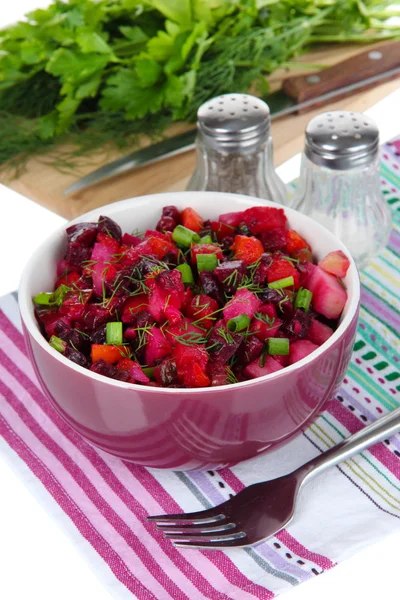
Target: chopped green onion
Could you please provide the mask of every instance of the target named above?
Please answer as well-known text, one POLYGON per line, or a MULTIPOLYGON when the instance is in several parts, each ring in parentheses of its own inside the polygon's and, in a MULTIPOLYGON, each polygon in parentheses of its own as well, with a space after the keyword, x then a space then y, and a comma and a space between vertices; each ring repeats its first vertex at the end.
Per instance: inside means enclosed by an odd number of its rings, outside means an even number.
POLYGON ((33 299, 34 303, 38 305, 50 305, 53 294, 51 293, 40 293, 33 297, 33 299))
POLYGON ((61 306, 63 302, 65 295, 72 289, 68 286, 61 284, 55 291, 51 293, 50 292, 46 293, 40 293, 34 296, 33 300, 35 304, 52 306, 53 305, 61 306))
POLYGON ((227 326, 228 330, 232 332, 236 332, 241 331, 245 329, 249 326, 251 320, 250 319, 247 314, 241 314, 229 320, 228 319, 227 326))
POLYGON ((52 347, 59 352, 63 354, 65 351, 67 344, 65 341, 54 335, 50 337, 49 343, 51 347, 52 347))
POLYGON ((113 345, 123 345, 123 335, 122 322, 110 322, 106 324, 106 344, 113 345))
POLYGON ((287 287, 295 285, 294 284, 294 280, 293 276, 288 276, 290 277, 283 278, 275 281, 268 284, 268 287, 272 289, 278 289, 287 287))
POLYGON ((206 235, 200 238, 200 243, 203 244, 212 244, 213 242, 211 235, 206 235))
POLYGON ((218 260, 216 254, 197 254, 196 258, 198 271, 213 271, 218 265, 218 260))
POLYGON ((269 355, 289 355, 289 338, 268 338, 267 342, 268 350, 269 355))
POLYGON ((201 237, 196 233, 189 229, 181 225, 177 225, 172 233, 172 238, 176 243, 186 247, 190 247, 192 243, 199 242, 201 237))
POLYGON ((306 313, 309 309, 313 294, 310 290, 303 288, 301 288, 298 292, 296 296, 295 303, 295 309, 302 308, 306 313))
POLYGON ((142 367, 142 370, 145 375, 150 379, 154 380, 154 367, 142 367))
POLYGON ((55 291, 52 295, 52 298, 51 302, 59 306, 61 306, 65 297, 65 295, 72 289, 68 286, 63 284, 61 284, 55 291))
POLYGON ((194 284, 194 279, 193 274, 191 268, 188 264, 184 263, 185 264, 178 265, 177 268, 181 273, 182 278, 182 282, 189 285, 194 284))

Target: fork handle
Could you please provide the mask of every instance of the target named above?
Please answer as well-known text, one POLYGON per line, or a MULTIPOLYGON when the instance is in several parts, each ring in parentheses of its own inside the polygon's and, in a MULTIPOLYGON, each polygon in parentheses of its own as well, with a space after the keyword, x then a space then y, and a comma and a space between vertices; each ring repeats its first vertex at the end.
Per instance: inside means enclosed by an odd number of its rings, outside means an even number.
POLYGON ((303 474, 307 480, 315 475, 319 474, 326 469, 342 462, 365 449, 391 436, 400 430, 400 408, 396 409, 328 450, 309 461, 297 470, 298 474, 303 474))

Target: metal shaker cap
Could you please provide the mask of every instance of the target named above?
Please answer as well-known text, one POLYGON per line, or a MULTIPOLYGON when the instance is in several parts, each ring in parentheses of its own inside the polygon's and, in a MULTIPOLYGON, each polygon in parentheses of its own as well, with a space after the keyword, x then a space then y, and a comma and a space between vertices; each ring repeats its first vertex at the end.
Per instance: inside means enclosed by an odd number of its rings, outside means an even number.
POLYGON ((332 111, 317 116, 309 122, 306 129, 305 154, 315 164, 337 170, 345 170, 360 167, 368 164, 377 157, 379 142, 379 131, 374 121, 362 113, 343 111, 332 111))
POLYGON ((258 98, 250 95, 233 93, 219 96, 208 101, 200 106, 197 115, 197 125, 199 134, 207 146, 220 150, 235 152, 250 150, 263 143, 268 138, 270 127, 270 111, 268 105, 258 98))

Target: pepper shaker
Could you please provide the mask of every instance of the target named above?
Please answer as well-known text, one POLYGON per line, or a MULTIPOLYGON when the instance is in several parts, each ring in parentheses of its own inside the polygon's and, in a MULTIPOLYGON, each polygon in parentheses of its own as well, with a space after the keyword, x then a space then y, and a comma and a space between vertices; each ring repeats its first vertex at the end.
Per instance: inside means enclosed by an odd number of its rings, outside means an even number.
POLYGON ((250 95, 233 93, 223 95, 206 102, 199 108, 197 124, 198 132, 196 142, 197 164, 195 171, 188 185, 187 190, 207 190, 238 193, 271 200, 283 204, 288 204, 286 188, 276 173, 273 164, 273 147, 270 132, 270 113, 268 105, 258 98, 250 95))
POLYGON ((342 240, 349 249, 359 268, 363 268, 387 243, 391 227, 391 216, 389 207, 381 193, 379 171, 379 131, 374 121, 362 113, 342 111, 332 111, 313 118, 307 125, 305 139, 305 148, 303 153, 300 179, 294 202, 294 208, 306 214, 325 226, 342 240))

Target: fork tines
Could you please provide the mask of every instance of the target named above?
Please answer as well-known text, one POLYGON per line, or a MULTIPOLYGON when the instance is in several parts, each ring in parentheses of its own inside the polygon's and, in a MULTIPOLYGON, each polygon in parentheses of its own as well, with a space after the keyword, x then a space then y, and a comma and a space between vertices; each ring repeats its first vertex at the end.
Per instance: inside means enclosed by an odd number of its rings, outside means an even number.
POLYGON ((156 523, 157 529, 161 530, 166 538, 173 542, 175 546, 180 547, 204 548, 223 547, 228 547, 238 545, 243 545, 243 540, 246 536, 245 532, 238 531, 235 523, 229 522, 226 516, 221 513, 216 514, 211 511, 203 511, 195 513, 168 515, 162 515, 147 517, 147 519, 156 523))

